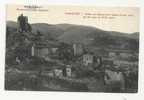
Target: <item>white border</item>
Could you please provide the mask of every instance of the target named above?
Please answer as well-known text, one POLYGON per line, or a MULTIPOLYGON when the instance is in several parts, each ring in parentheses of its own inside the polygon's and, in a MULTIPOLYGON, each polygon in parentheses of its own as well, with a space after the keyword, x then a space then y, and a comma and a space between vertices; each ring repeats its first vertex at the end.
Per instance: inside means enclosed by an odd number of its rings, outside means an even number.
POLYGON ((94 100, 98 99, 103 100, 107 99, 116 100, 137 100, 135 99, 142 100, 142 98, 144 98, 144 65, 143 61, 144 57, 144 27, 144 1, 142 0, 141 1, 135 0, 9 0, 3 1, 5 0, 0 0, 0 44, 1 42, 0 47, 0 99, 3 100, 15 99, 16 100, 20 99, 21 100, 31 99, 40 100, 38 99, 44 100, 42 99, 51 100, 61 100, 59 99, 66 100, 85 100, 89 99, 94 100), (6 15, 5 8, 6 4, 28 4, 47 5, 51 5, 49 4, 56 5, 74 5, 93 6, 112 6, 131 7, 140 7, 141 12, 140 25, 140 41, 139 66, 139 89, 138 93, 134 94, 129 94, 123 93, 125 94, 107 93, 91 93, 85 92, 87 93, 71 92, 33 92, 29 91, 25 92, 21 91, 5 91, 4 88, 4 74, 5 56, 5 17, 6 19, 5 13, 6 15))

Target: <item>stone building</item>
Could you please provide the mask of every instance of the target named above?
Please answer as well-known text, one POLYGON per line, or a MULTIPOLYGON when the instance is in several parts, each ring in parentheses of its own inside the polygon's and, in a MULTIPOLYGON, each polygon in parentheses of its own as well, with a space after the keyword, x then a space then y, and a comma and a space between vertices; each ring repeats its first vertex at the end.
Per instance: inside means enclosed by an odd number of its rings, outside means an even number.
POLYGON ((73 45, 74 55, 77 56, 83 54, 84 50, 83 52, 83 48, 82 44, 78 43, 74 43, 73 45))
POLYGON ((66 67, 66 75, 67 77, 71 77, 72 76, 72 72, 71 67, 72 66, 68 65, 66 67))
POLYGON ((45 46, 39 46, 34 44, 33 46, 32 44, 31 51, 31 55, 33 56, 42 57, 46 57, 50 52, 50 48, 45 46))
POLYGON ((58 44, 57 43, 47 42, 40 42, 38 43, 34 43, 31 47, 31 56, 36 56, 41 58, 45 58, 45 59, 49 58, 50 55, 53 55, 57 53, 58 52, 56 52, 58 48, 58 44))
POLYGON ((90 53, 86 53, 88 54, 84 54, 83 57, 83 63, 85 66, 89 66, 88 65, 93 63, 94 59, 94 56, 90 53))

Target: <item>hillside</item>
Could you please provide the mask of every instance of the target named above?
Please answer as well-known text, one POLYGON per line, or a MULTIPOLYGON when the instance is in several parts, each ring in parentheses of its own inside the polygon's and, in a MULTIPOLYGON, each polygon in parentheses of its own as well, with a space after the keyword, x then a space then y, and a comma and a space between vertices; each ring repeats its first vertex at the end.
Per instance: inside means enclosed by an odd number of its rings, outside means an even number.
MULTIPOLYGON (((68 24, 54 24, 38 23, 34 23, 36 24, 31 24, 32 28, 32 32, 34 35, 37 31, 41 31, 39 32, 44 35, 45 39, 47 39, 47 40, 51 38, 55 39, 61 42, 69 43, 69 44, 77 42, 80 43, 87 45, 96 46, 103 46, 103 47, 107 46, 110 47, 108 46, 116 47, 114 46, 120 47, 125 44, 127 45, 123 46, 124 49, 125 47, 131 49, 138 49, 139 41, 139 34, 138 32, 129 34, 128 33, 124 33, 111 31, 104 31, 104 30, 93 27, 80 25, 68 24)), ((18 25, 17 24, 16 22, 11 21, 7 21, 7 26, 10 30, 11 31, 10 34, 15 33, 13 32, 16 31, 11 29, 16 29, 18 25)))

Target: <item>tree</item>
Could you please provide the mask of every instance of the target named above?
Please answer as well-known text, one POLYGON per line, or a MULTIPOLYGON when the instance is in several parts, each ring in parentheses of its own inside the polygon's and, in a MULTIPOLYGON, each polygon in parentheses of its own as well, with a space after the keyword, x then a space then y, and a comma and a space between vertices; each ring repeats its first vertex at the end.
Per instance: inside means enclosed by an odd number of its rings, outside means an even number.
POLYGON ((69 45, 63 42, 62 42, 60 46, 59 47, 58 52, 59 50, 59 55, 60 59, 64 59, 64 60, 68 61, 72 60, 74 53, 73 55, 72 47, 69 45))

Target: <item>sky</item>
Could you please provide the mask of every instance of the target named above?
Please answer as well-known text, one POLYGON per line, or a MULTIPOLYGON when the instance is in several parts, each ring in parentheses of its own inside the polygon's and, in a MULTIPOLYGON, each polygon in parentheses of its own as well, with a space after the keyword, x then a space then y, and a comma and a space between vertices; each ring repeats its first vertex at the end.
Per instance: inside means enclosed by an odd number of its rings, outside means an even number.
POLYGON ((22 12, 24 16, 28 16, 30 25, 32 23, 40 23, 57 24, 61 24, 65 23, 72 24, 84 25, 91 26, 102 29, 108 31, 115 31, 127 33, 139 32, 139 8, 131 7, 103 7, 85 6, 70 6, 66 5, 62 6, 54 5, 34 6, 24 5, 7 5, 6 11, 7 21, 17 21, 17 18, 22 12), (32 7, 37 7, 39 8, 34 8, 32 7))

